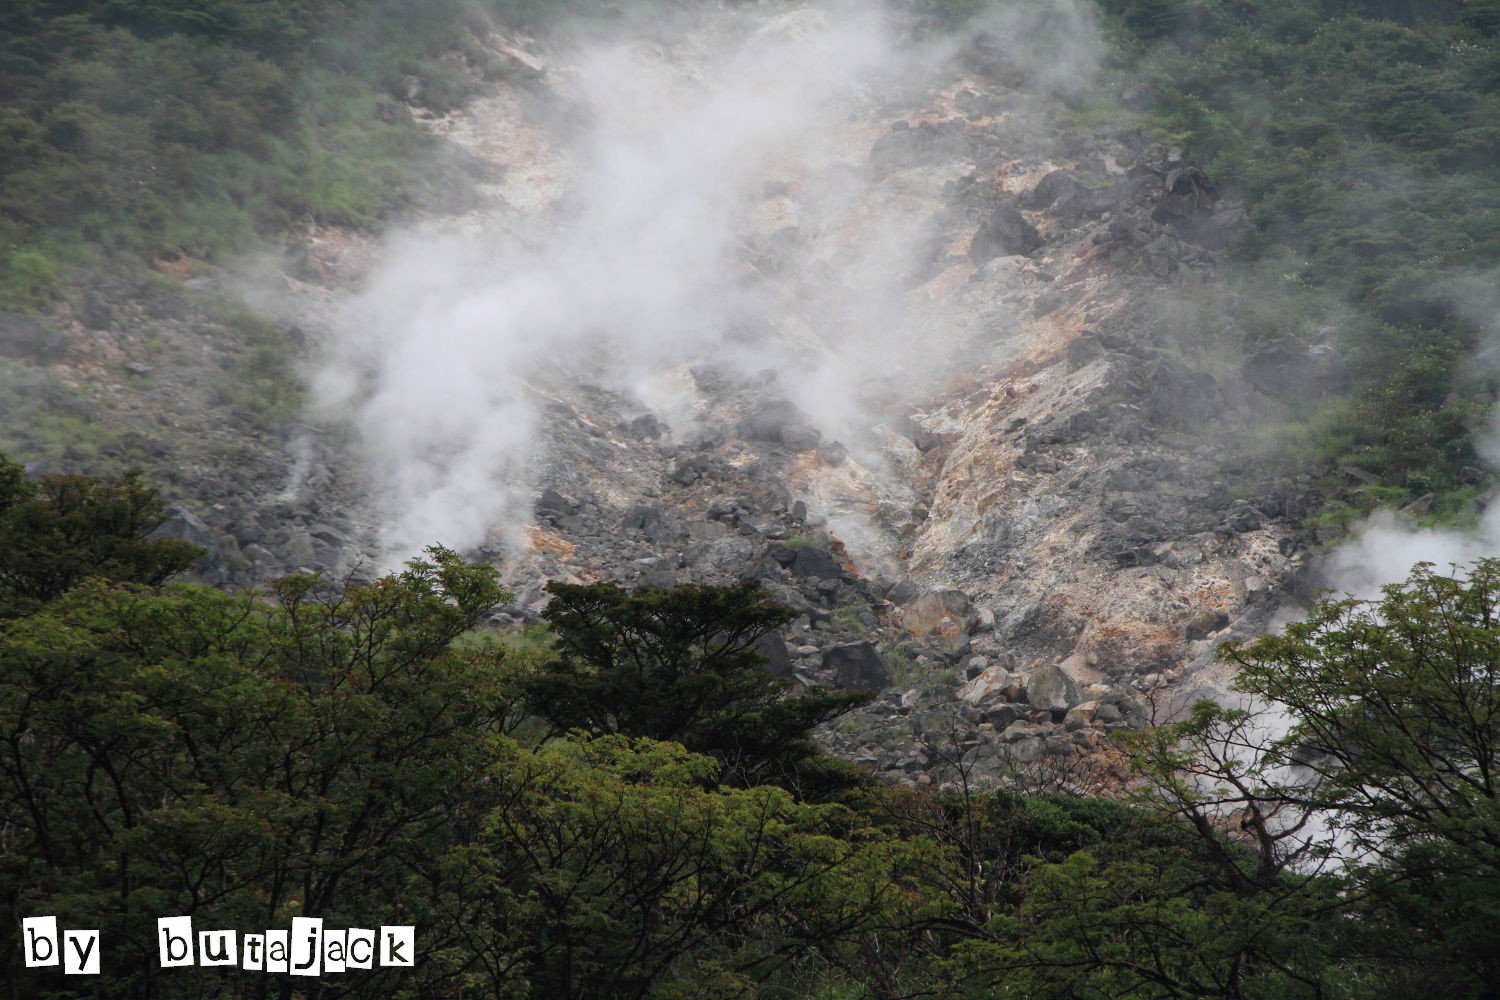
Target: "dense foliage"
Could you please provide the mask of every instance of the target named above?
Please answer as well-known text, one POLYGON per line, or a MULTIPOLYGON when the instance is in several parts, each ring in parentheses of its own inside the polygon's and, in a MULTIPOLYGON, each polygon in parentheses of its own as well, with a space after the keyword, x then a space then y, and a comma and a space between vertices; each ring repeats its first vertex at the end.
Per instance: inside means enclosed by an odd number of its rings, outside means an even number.
POLYGON ((721 761, 720 781, 743 785, 777 783, 807 793, 827 792, 854 780, 817 753, 808 735, 814 727, 870 700, 876 692, 815 691, 791 700, 782 696, 789 684, 761 668, 765 657, 754 648, 755 642, 795 616, 787 609, 764 601, 755 582, 724 588, 682 587, 629 594, 614 584, 583 586, 552 582, 547 589, 553 597, 543 615, 557 637, 558 657, 523 681, 523 693, 535 712, 561 733, 576 730, 598 735, 617 734, 676 742, 721 761), (644 700, 641 691, 656 693, 644 700))
POLYGON ((1105 105, 1132 86, 1147 109, 1131 117, 1205 168, 1227 197, 1244 199, 1252 225, 1230 249, 1237 263, 1180 322, 1183 339, 1241 352, 1288 334, 1328 344, 1348 362, 1351 383, 1346 393, 1298 402, 1282 417, 1283 429, 1269 443, 1280 470, 1326 472, 1351 464, 1377 477, 1387 492, 1373 491, 1366 501, 1404 502, 1436 489, 1442 514, 1458 517, 1463 486, 1474 485, 1472 437, 1489 415, 1496 387, 1492 368, 1474 362, 1492 328, 1496 305, 1490 277, 1500 258, 1500 6, 1491 1, 1415 3, 1368 0, 1105 0, 1117 46, 1105 105))
MULTIPOLYGON (((307 575, 241 594, 160 582, 162 563, 100 560, 108 575, 72 580, 33 602, 0 630, 0 900, 12 916, 57 915, 61 926, 100 928, 104 970, 89 992, 119 997, 289 996, 287 977, 222 968, 160 969, 155 918, 190 913, 199 929, 285 927, 294 915, 322 916, 332 927, 413 923, 417 965, 324 976, 318 996, 582 998, 913 997, 1163 999, 1418 998, 1438 984, 1456 1000, 1495 989, 1497 646, 1500 641, 1500 562, 1481 563, 1465 581, 1422 570, 1377 606, 1328 602, 1283 637, 1232 650, 1247 690, 1284 708, 1290 729, 1273 741, 1247 715, 1204 703, 1185 722, 1134 737, 1140 803, 969 789, 961 753, 943 791, 847 785, 837 800, 814 801, 787 778, 812 763, 806 731, 769 716, 798 752, 762 776, 721 745, 696 754, 660 728, 702 741, 693 721, 797 703, 757 676, 748 643, 784 616, 746 586, 626 593, 608 585, 554 589, 553 640, 527 639, 520 657, 475 630, 502 593, 492 569, 437 548, 399 574, 341 591, 307 575), (563 678, 602 692, 611 707, 563 735, 546 725, 584 711, 563 678)), ((13 521, 6 545, 82 552, 143 539, 154 519, 120 520, 120 495, 149 511, 155 497, 129 479, 73 485, 96 502, 68 508, 74 531, 59 543, 55 516, 13 521)), ((0 978, 25 997, 76 996, 77 983, 55 970, 22 968, 18 935, 0 938, 0 978)), ((46 497, 6 465, 11 492, 46 497)))
POLYGON ((202 550, 177 539, 148 537, 167 520, 166 511, 154 491, 144 486, 134 472, 107 481, 78 476, 48 476, 35 483, 27 479, 22 468, 0 457, 0 621, 34 611, 90 577, 155 586, 191 566, 202 550))
POLYGON ((1379 903, 1422 932, 1402 939, 1392 950, 1412 967, 1458 970, 1459 989, 1500 988, 1500 730, 1500 559, 1477 562, 1461 580, 1419 565, 1405 583, 1388 586, 1378 606, 1350 600, 1323 602, 1306 620, 1252 646, 1229 650, 1243 690, 1283 707, 1291 727, 1260 759, 1257 777, 1270 778, 1266 792, 1288 808, 1314 812, 1337 838, 1340 849, 1365 861, 1358 875, 1379 903), (1296 782, 1274 781, 1275 768, 1296 765, 1296 782))
MULTIPOLYGON (((307 913, 338 926, 415 923, 418 966, 326 979, 324 996, 673 997, 1387 998, 1495 996, 1500 859, 1498 666, 1500 566, 1485 562, 1462 581, 1422 571, 1376 606, 1328 603, 1285 636, 1234 651, 1246 690, 1285 711, 1287 736, 1275 741, 1248 715, 1203 705, 1184 723, 1136 738, 1144 797, 1135 807, 1074 796, 873 789, 816 755, 807 733, 857 697, 787 698, 746 646, 785 615, 744 588, 628 593, 611 588, 553 588, 552 640, 528 658, 474 635, 501 592, 493 572, 441 550, 374 584, 342 591, 306 576, 240 595, 163 582, 195 557, 190 547, 148 538, 164 511, 135 478, 30 480, 0 466, 0 906, 13 917, 44 914, 103 931, 104 975, 91 992, 129 997, 290 994, 284 982, 250 973, 156 968, 154 918, 191 912, 201 927, 270 928, 307 913)), ((1232 354, 1328 324, 1353 376, 1347 394, 1299 402, 1285 414, 1293 468, 1359 466, 1381 480, 1372 498, 1463 497, 1471 434, 1492 408, 1494 381, 1476 362, 1500 240, 1500 3, 1390 0, 1103 0, 1114 43, 1108 99, 1076 108, 1079 120, 1135 123, 1183 149, 1251 213, 1227 293, 1204 293, 1212 323, 1193 333, 1232 354), (1144 85, 1146 111, 1124 110, 1117 93, 1144 85)), ((43 310, 89 266, 234 253, 301 220, 369 227, 446 184, 400 101, 454 107, 482 75, 506 71, 480 43, 486 16, 536 21, 550 5, 524 0, 270 0, 12 0, 0 7, 0 311, 43 310)), ((22 970, 13 922, 0 941, 0 981, 22 996, 68 996, 77 986, 46 970, 22 970)), ((957 22, 985 4, 933 1, 957 22)))
POLYGON ((500 58, 480 44, 483 5, 450 0, 415 5, 383 0, 181 0, 152 4, 97 0, 14 0, 0 7, 0 228, 0 288, 10 305, 40 306, 66 282, 68 267, 244 252, 299 220, 365 226, 457 182, 429 158, 428 137, 396 101, 410 99, 442 111, 468 97, 477 73, 502 73, 500 58))

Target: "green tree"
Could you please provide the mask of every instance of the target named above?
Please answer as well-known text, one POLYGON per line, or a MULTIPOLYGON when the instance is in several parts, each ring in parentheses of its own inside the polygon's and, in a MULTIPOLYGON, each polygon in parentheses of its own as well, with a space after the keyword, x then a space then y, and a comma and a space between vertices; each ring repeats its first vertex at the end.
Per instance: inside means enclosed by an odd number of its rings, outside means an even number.
POLYGON ((473 947, 491 967, 524 976, 535 998, 749 997, 754 983, 790 960, 814 953, 836 955, 861 938, 901 924, 926 901, 912 860, 924 850, 920 843, 881 834, 844 806, 800 804, 783 788, 714 788, 718 763, 674 744, 616 736, 550 742, 535 752, 520 750, 497 765, 492 776, 503 788, 489 820, 487 849, 473 859, 489 880, 487 891, 464 904, 473 947))
POLYGON ((1151 800, 1141 808, 1113 802, 1056 796, 1031 800, 997 791, 983 796, 973 843, 981 845, 983 891, 950 893, 955 899, 987 899, 985 908, 962 907, 937 925, 959 932, 939 964, 948 982, 946 995, 979 999, 1008 993, 1043 1000, 1159 1000, 1215 997, 1230 1000, 1323 998, 1336 980, 1334 917, 1348 910, 1335 879, 1311 879, 1283 870, 1255 880, 1258 861, 1253 850, 1218 828, 1196 830, 1151 800))
MULTIPOLYGON (((925 906, 919 841, 891 836, 845 805, 800 803, 784 788, 722 788, 718 762, 668 742, 619 736, 553 740, 531 751, 506 735, 515 695, 497 645, 458 641, 503 597, 492 570, 437 549, 402 573, 340 592, 307 575, 281 581, 264 594, 86 581, 0 634, 0 907, 14 915, 56 914, 63 926, 100 928, 108 947, 98 993, 143 998, 217 996, 224 988, 219 969, 159 969, 155 954, 155 918, 187 912, 199 927, 284 927, 293 915, 315 915, 336 927, 408 922, 419 928, 415 969, 375 969, 322 984, 332 996, 361 997, 635 998, 677 996, 739 997, 792 960, 823 954, 855 968, 858 948, 925 906)), ((15 934, 0 939, 0 979, 22 997, 67 997, 73 984, 49 971, 23 968, 15 934)), ((272 976, 249 981, 250 995, 290 997, 291 982, 272 976)))
POLYGON ((1223 655, 1239 668, 1237 686, 1285 712, 1286 735, 1255 747, 1256 796, 1273 805, 1308 812, 1327 826, 1338 853, 1355 860, 1356 877, 1376 907, 1400 929, 1382 951, 1461 995, 1500 989, 1500 781, 1500 560, 1482 559, 1462 574, 1443 575, 1420 563, 1404 583, 1385 586, 1380 601, 1326 600, 1303 622, 1249 645, 1229 646, 1223 655))
POLYGON ((615 584, 573 585, 554 582, 547 586, 553 599, 543 614, 557 636, 556 657, 525 681, 525 694, 533 710, 561 733, 577 729, 594 735, 617 734, 678 742, 695 752, 713 756, 723 764, 722 779, 736 786, 775 782, 815 796, 852 780, 851 773, 821 756, 808 736, 813 728, 870 699, 874 693, 820 691, 788 698, 786 682, 767 672, 753 642, 794 617, 787 609, 765 602, 755 582, 723 587, 644 588, 631 594, 615 584))
MULTIPOLYGON (((449 648, 503 596, 490 567, 464 564, 449 552, 434 549, 432 559, 365 587, 331 592, 307 576, 283 581, 270 596, 177 584, 160 593, 137 585, 87 581, 33 615, 12 621, 0 640, 0 825, 7 843, 0 861, 0 905, 13 914, 57 913, 65 925, 99 927, 108 943, 101 993, 126 996, 201 996, 217 980, 211 969, 166 978, 154 959, 154 918, 187 912, 205 927, 281 927, 294 914, 324 916, 334 927, 396 922, 422 924, 417 973, 371 973, 354 995, 391 996, 407 985, 434 995, 467 976, 471 955, 449 951, 458 930, 441 920, 443 893, 460 891, 447 856, 480 835, 489 802, 486 777, 506 707, 493 650, 449 648)), ((22 969, 13 936, 0 944, 0 978, 28 996, 49 995, 47 973, 22 969)))
POLYGON ((135 472, 104 480, 78 476, 48 476, 35 483, 28 479, 22 467, 0 458, 0 620, 25 614, 57 598, 89 576, 154 586, 189 567, 203 554, 200 548, 179 540, 148 537, 167 517, 156 491, 142 484, 135 472))
POLYGON ((1497 805, 1500 735, 1500 561, 1481 560, 1464 575, 1443 576, 1420 564, 1405 583, 1385 587, 1381 601, 1325 600, 1302 622, 1246 645, 1226 644, 1220 655, 1238 667, 1236 687, 1251 697, 1255 710, 1200 701, 1183 721, 1131 738, 1135 769, 1147 781, 1149 803, 1187 820, 1228 894, 1219 898, 1238 912, 1236 927, 1253 930, 1259 968, 1243 966, 1244 985, 1273 986, 1272 995, 1327 995, 1336 983, 1344 996, 1420 998, 1435 990, 1460 998, 1491 996, 1497 983, 1495 923, 1500 916, 1500 809, 1497 805))

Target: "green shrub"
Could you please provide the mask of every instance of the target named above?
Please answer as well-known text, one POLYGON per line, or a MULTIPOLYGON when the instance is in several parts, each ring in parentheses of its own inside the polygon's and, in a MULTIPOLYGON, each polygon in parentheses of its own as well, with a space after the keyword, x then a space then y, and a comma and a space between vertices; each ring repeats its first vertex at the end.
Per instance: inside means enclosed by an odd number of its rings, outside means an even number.
POLYGON ((9 255, 0 274, 0 295, 6 303, 23 308, 42 308, 54 294, 62 273, 61 267, 56 260, 40 250, 16 250, 9 255))

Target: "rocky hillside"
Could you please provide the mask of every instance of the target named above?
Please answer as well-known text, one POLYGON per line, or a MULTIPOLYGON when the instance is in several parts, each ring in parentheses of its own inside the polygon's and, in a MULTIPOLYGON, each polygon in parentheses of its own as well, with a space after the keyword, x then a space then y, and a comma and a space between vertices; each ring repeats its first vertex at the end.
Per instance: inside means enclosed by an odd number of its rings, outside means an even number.
MULTIPOLYGON (((1224 681, 1210 666, 1217 641, 1256 632, 1282 603, 1309 554, 1294 526, 1318 503, 1307 480, 1250 481, 1232 429, 1258 420, 1284 382, 1338 372, 1333 350, 1282 344, 1239 372, 1190 366, 1155 320, 1154 305, 1181 283, 1211 281, 1245 215, 1197 165, 1130 128, 1058 128, 1054 103, 997 73, 980 46, 923 90, 856 103, 815 164, 768 162, 740 199, 737 271, 765 306, 750 340, 784 345, 765 371, 696 357, 661 373, 677 403, 669 413, 569 365, 529 374, 524 388, 539 418, 526 481, 531 515, 471 551, 503 566, 515 600, 492 619, 501 628, 534 621, 547 579, 663 586, 753 578, 800 617, 766 651, 771 669, 805 687, 880 688, 881 698, 823 733, 827 748, 897 781, 948 781, 959 758, 982 780, 1096 781, 1108 731, 1163 721, 1224 681), (854 367, 829 391, 857 402, 858 419, 839 440, 794 369, 826 317, 841 263, 893 217, 920 233, 890 285, 920 365, 854 367)), ((222 375, 262 365, 266 380, 289 368, 302 380, 360 353, 341 305, 398 253, 363 234, 311 224, 287 236, 287 252, 251 279, 223 269, 171 287, 104 288, 63 316, 72 343, 50 372, 118 436, 117 457, 172 470, 165 483, 180 501, 165 531, 208 548, 198 572, 212 584, 248 584, 301 568, 360 578, 382 567, 383 498, 359 424, 265 412, 267 381, 240 377, 250 396, 238 396, 222 375), (225 316, 225 298, 252 302, 260 318, 225 316)), ((516 240, 545 240, 573 200, 580 124, 592 112, 576 91, 570 53, 497 33, 485 45, 513 69, 460 111, 441 115, 412 104, 403 109, 444 140, 470 195, 423 223, 433 232, 504 232, 516 240)), ((684 54, 665 45, 651 56, 669 64, 684 54)))
MULTIPOLYGON (((898 213, 923 220, 926 257, 911 262, 900 296, 943 357, 908 383, 886 372, 839 389, 862 399, 871 424, 858 442, 827 438, 774 370, 749 378, 732 366, 691 363, 669 373, 693 417, 683 423, 605 387, 553 379, 529 385, 541 404, 543 448, 536 467, 534 512, 521 553, 495 542, 518 600, 496 622, 533 621, 543 581, 611 579, 650 587, 754 578, 801 616, 769 655, 772 668, 804 685, 883 688, 881 700, 824 734, 829 748, 892 776, 920 782, 958 746, 988 780, 1090 755, 1110 729, 1164 720, 1222 680, 1208 667, 1215 642, 1261 628, 1307 557, 1293 526, 1317 503, 1304 482, 1246 482, 1229 428, 1256 419, 1268 398, 1252 381, 1189 368, 1152 324, 1151 304, 1176 283, 1212 275, 1244 212, 1221 199, 1205 173, 1137 133, 1106 127, 1081 137, 1049 127, 1041 103, 971 69, 912 101, 854 121, 834 141, 833 161, 867 179, 857 210, 832 211, 811 176, 768 175, 746 198, 740 241, 745 280, 770 287, 778 307, 763 318, 774 330, 796 329, 810 276, 862 233, 854 219, 898 213)), ((474 157, 495 164, 491 211, 535 221, 566 191, 569 137, 546 110, 569 100, 567 67, 501 42, 537 74, 432 125, 474 157)), ((332 233, 309 242, 310 265, 337 275, 344 244, 332 233)), ((1306 377, 1308 359, 1293 355, 1269 379, 1306 377)))

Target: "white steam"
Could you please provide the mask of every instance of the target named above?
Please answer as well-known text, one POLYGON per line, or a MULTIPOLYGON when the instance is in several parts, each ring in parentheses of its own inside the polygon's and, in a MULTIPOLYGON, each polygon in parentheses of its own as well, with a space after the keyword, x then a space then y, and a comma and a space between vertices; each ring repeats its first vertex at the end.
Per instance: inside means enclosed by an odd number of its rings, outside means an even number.
POLYGON ((1447 572, 1450 566, 1462 567, 1480 558, 1500 556, 1500 510, 1490 508, 1474 531, 1419 528, 1388 511, 1378 511, 1368 519, 1355 537, 1330 555, 1327 568, 1333 590, 1366 600, 1379 599, 1382 585, 1404 582, 1418 562, 1431 562, 1439 572, 1447 572))
MULTIPOLYGON (((1461 570, 1478 559, 1500 557, 1500 504, 1492 502, 1484 511, 1478 525, 1472 530, 1424 528, 1389 511, 1377 511, 1363 524, 1354 537, 1331 555, 1326 568, 1332 590, 1366 600, 1379 599, 1382 585, 1404 582, 1417 562, 1431 562, 1438 572, 1448 572, 1452 566, 1461 570)), ((1482 346, 1471 363, 1488 372, 1500 371, 1500 296, 1497 292, 1496 273, 1466 274, 1451 276, 1440 291, 1479 332, 1482 346)), ((1475 436, 1474 446, 1482 461, 1491 468, 1500 467, 1500 409, 1495 410, 1490 425, 1475 436)))
MULTIPOLYGON (((859 380, 875 374, 917 370, 936 345, 914 338, 902 281, 944 178, 916 195, 876 187, 864 160, 905 93, 949 72, 950 51, 898 40, 875 4, 828 10, 794 8, 773 14, 722 11, 693 25, 652 27, 648 36, 589 44, 558 58, 550 84, 569 104, 565 147, 554 149, 572 183, 544 217, 527 219, 523 204, 447 232, 413 231, 390 241, 384 263, 345 312, 314 389, 324 409, 351 414, 368 454, 371 480, 384 508, 386 555, 395 560, 435 540, 461 549, 526 523, 539 455, 540 387, 585 380, 617 391, 673 422, 684 414, 666 372, 704 360, 748 373, 769 368, 829 437, 849 439, 869 424, 853 401, 859 380), (786 262, 778 269, 759 266, 768 245, 786 262)), ((1038 3, 1055 54, 1031 67, 1042 48, 1011 36, 1019 70, 1063 78, 1071 60, 1089 59, 1093 44, 1067 40, 1092 30, 1071 2, 1038 3)), ((992 32, 1020 32, 1019 23, 997 23, 992 32)))

